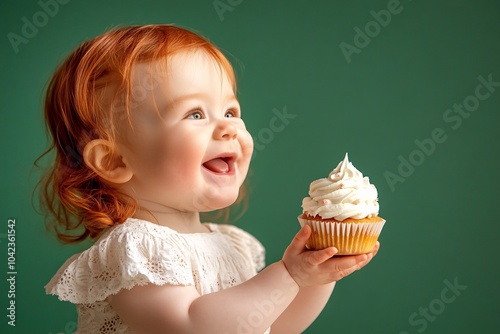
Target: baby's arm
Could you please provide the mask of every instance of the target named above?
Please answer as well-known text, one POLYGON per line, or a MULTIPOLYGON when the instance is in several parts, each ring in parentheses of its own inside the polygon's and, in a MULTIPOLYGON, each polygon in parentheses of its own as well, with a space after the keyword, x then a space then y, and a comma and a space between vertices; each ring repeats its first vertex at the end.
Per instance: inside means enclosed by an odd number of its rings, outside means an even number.
POLYGON ((110 303, 125 323, 129 325, 133 331, 141 334, 156 333, 208 333, 220 334, 229 333, 263 333, 278 317, 291 302, 300 288, 289 275, 283 263, 278 262, 269 266, 251 279, 237 286, 213 293, 200 296, 194 286, 175 286, 171 285, 157 286, 153 285, 137 286, 129 290, 123 290, 110 299, 110 303), (275 302, 272 307, 266 307, 271 299, 275 302))
MULTIPOLYGON (((350 268, 334 266, 328 260, 333 254, 333 248, 317 251, 304 251, 304 234, 309 235, 309 229, 305 228, 298 233, 285 253, 283 260, 272 264, 251 279, 234 287, 201 296, 193 286, 153 285, 137 286, 129 290, 123 290, 108 299, 112 306, 122 319, 126 323, 135 331, 142 334, 153 333, 214 333, 218 334, 231 333, 262 333, 273 324, 298 295, 300 287, 313 286, 330 283, 338 279, 338 269, 346 273, 350 268)), ((301 331, 293 328, 292 333, 301 331)))
MULTIPOLYGON (((285 334, 296 333, 301 333, 314 321, 324 308, 334 289, 335 282, 314 286, 305 286, 300 288, 299 292, 293 301, 289 306, 272 325, 272 334, 287 333, 285 334)), ((378 242, 371 253, 354 256, 347 256, 339 258, 334 258, 327 261, 338 267, 335 271, 336 281, 367 265, 376 254, 379 248, 378 242)), ((301 230, 296 238, 302 238, 304 245, 309 237, 308 231, 301 230)), ((298 249, 293 251, 290 246, 285 253, 284 261, 289 252, 302 252, 298 249)))

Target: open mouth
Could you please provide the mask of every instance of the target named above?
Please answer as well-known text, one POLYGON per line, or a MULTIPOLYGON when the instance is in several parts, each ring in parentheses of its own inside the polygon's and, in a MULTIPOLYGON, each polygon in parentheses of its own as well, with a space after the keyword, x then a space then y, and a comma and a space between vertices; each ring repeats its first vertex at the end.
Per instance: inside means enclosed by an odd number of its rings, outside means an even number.
POLYGON ((204 167, 210 171, 217 174, 228 174, 234 171, 234 158, 230 156, 225 156, 227 157, 222 156, 224 157, 219 157, 209 160, 204 163, 203 164, 203 168, 204 167))

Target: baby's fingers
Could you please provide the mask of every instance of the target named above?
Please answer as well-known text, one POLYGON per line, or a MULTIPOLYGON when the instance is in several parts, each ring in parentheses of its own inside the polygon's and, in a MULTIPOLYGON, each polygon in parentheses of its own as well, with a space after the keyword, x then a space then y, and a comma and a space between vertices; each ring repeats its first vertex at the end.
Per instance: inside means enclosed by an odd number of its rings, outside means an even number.
POLYGON ((368 264, 373 258, 377 253, 380 247, 380 246, 379 242, 377 242, 372 252, 365 254, 367 255, 367 259, 364 261, 358 264, 359 269, 360 269, 368 264))
POLYGON ((353 272, 360 269, 362 267, 362 263, 368 261, 369 256, 365 254, 360 254, 362 255, 357 255, 340 257, 334 258, 325 263, 325 270, 329 271, 333 280, 337 281, 349 275, 353 272))
POLYGON ((297 233, 288 247, 286 251, 286 253, 288 253, 292 255, 297 255, 303 252, 305 248, 305 246, 311 234, 311 230, 310 226, 306 225, 304 225, 297 233))
POLYGON ((307 259, 310 265, 318 265, 326 261, 336 254, 339 251, 334 247, 329 247, 324 249, 310 252, 307 259))

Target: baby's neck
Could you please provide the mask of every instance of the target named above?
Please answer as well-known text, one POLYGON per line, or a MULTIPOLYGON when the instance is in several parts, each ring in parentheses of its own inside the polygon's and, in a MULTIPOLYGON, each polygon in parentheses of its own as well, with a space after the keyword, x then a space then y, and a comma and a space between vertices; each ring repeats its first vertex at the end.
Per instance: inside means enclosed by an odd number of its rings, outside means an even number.
POLYGON ((150 221, 159 225, 168 227, 180 233, 201 233, 210 232, 209 228, 205 225, 201 224, 199 214, 198 212, 183 212, 165 208, 156 208, 149 206, 149 208, 140 207, 134 215, 134 218, 150 221))

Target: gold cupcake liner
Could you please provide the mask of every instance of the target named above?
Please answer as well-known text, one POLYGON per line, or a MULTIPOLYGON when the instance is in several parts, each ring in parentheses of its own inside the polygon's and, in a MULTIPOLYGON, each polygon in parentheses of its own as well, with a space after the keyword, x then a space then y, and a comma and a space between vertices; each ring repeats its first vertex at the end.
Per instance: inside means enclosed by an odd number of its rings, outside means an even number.
POLYGON ((312 228, 312 233, 307 243, 306 248, 318 250, 334 246, 340 251, 335 255, 351 255, 367 253, 372 251, 385 223, 384 219, 377 222, 361 222, 357 223, 349 222, 335 222, 321 221, 310 219, 306 219, 301 216, 297 217, 301 226, 308 225, 312 228))

